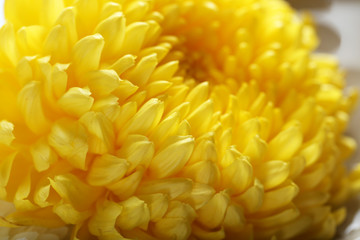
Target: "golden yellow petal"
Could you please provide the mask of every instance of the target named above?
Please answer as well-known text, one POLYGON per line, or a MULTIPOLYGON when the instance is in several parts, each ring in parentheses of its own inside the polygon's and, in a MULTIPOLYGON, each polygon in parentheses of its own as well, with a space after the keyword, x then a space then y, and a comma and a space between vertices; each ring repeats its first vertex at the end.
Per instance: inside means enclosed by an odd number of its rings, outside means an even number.
POLYGON ((4 64, 6 66, 15 66, 19 56, 18 57, 18 52, 16 46, 14 26, 10 23, 6 23, 5 25, 1 27, 0 32, 0 54, 1 58, 0 62, 4 64))
POLYGON ((54 213, 58 215, 64 222, 71 224, 78 224, 83 222, 87 219, 92 215, 91 211, 87 210, 88 211, 82 211, 82 212, 75 209, 72 205, 73 204, 65 203, 62 203, 55 205, 53 208, 54 213))
POLYGON ((144 174, 144 169, 142 168, 138 168, 137 170, 128 176, 125 177, 118 181, 107 186, 107 188, 111 190, 119 199, 124 200, 130 197, 134 194, 138 187, 141 182, 142 178, 144 174))
POLYGON ((152 160, 149 167, 150 175, 159 178, 163 178, 168 177, 177 173, 182 169, 189 159, 192 153, 194 146, 194 140, 192 136, 186 136, 177 140, 172 143, 157 153, 152 160))
POLYGON ((114 122, 119 115, 121 111, 121 107, 119 106, 118 101, 119 99, 115 96, 110 94, 110 95, 107 96, 100 99, 97 99, 94 103, 92 107, 92 110, 96 112, 100 112, 104 114, 110 121, 114 122))
POLYGON ((127 160, 128 164, 127 175, 134 171, 139 166, 146 168, 148 167, 154 155, 155 150, 153 143, 149 141, 147 137, 140 135, 130 135, 126 140, 124 145, 118 150, 116 155, 127 160))
POLYGON ((300 129, 299 126, 294 126, 280 132, 280 133, 271 140, 268 146, 267 158, 270 159, 279 160, 283 160, 288 161, 300 147, 302 143, 302 134, 300 129))
POLYGON ((94 159, 88 173, 87 178, 88 183, 94 186, 102 186, 110 184, 115 182, 119 180, 124 177, 129 167, 129 163, 125 160, 109 154, 106 154, 99 156, 94 159))
POLYGON ((88 224, 89 230, 93 235, 98 236, 102 239, 108 237, 108 239, 123 239, 120 233, 114 227, 116 223, 117 219, 123 210, 123 206, 119 204, 112 201, 106 200, 99 200, 96 205, 96 211, 94 215, 90 219, 88 224))
POLYGON ((168 209, 169 202, 169 198, 166 194, 160 193, 155 193, 153 194, 139 195, 139 198, 145 201, 149 209, 150 215, 150 221, 156 222, 160 220, 164 216, 168 209))
POLYGON ((285 162, 273 160, 274 161, 269 161, 262 164, 257 170, 256 177, 260 180, 263 185, 265 190, 267 190, 275 187, 279 185, 285 181, 288 178, 290 170, 289 169, 289 164, 285 162))
POLYGON ((138 134, 146 134, 160 122, 164 109, 164 103, 156 98, 153 98, 146 102, 136 113, 128 122, 124 125, 122 130, 118 137, 118 143, 122 139, 124 139, 127 134, 135 133, 138 134))
POLYGON ((126 54, 134 54, 138 53, 138 52, 142 46, 147 32, 149 28, 149 24, 148 24, 144 22, 135 22, 130 24, 126 27, 124 40, 121 48, 122 50, 119 55, 126 54))
POLYGON ((53 179, 49 179, 52 187, 61 197, 70 203, 77 210, 81 211, 89 209, 91 205, 95 202, 100 195, 103 194, 103 189, 95 187, 91 187, 81 180, 76 176, 72 174, 68 173, 69 174, 59 175, 55 176, 53 179))
POLYGON ((12 142, 15 138, 14 133, 13 135, 14 125, 10 122, 5 120, 1 120, 0 123, 0 143, 5 145, 10 146, 12 142))
POLYGON ((216 186, 219 184, 220 178, 220 171, 218 167, 215 162, 206 160, 204 160, 195 163, 191 165, 185 166, 181 172, 181 174, 185 177, 191 178, 192 179, 196 182, 210 185, 211 186, 216 186))
POLYGON ((216 192, 215 189, 210 186, 206 184, 198 183, 194 183, 191 192, 190 198, 190 202, 194 209, 197 210, 202 207, 213 197, 216 192))
POLYGON ((245 191, 250 187, 254 180, 253 175, 253 170, 251 165, 248 161, 246 157, 241 157, 239 158, 235 158, 234 162, 222 169, 221 173, 222 175, 222 185, 225 189, 228 188, 235 194, 241 193, 245 191))
POLYGON ((103 37, 99 34, 95 34, 93 35, 87 36, 79 40, 75 45, 72 50, 72 64, 74 69, 76 69, 76 74, 81 74, 86 73, 93 70, 97 70, 99 66, 101 54, 104 46, 104 41, 103 37))
POLYGON ((214 229, 220 226, 224 220, 227 209, 230 201, 230 197, 229 196, 226 192, 222 191, 217 193, 203 206, 199 209, 197 211, 197 216, 198 214, 197 221, 202 225, 210 229, 214 229))
POLYGON ((22 113, 25 119, 25 121, 29 128, 35 133, 42 133, 48 130, 49 126, 49 121, 45 115, 43 106, 41 100, 41 83, 37 81, 32 81, 25 85, 20 92, 18 96, 18 103, 22 113))
POLYGON ((116 222, 116 226, 120 228, 120 229, 129 230, 136 228, 134 227, 139 227, 145 230, 147 230, 148 224, 150 220, 150 212, 147 204, 142 200, 134 196, 126 200, 119 203, 120 206, 122 206, 122 210, 121 214, 117 217, 116 222))
POLYGON ((114 56, 117 56, 119 51, 121 51, 121 47, 124 39, 125 33, 125 27, 126 29, 125 23, 128 19, 124 17, 123 13, 117 12, 110 16, 99 23, 96 27, 94 31, 96 33, 100 33, 103 37, 105 41, 103 52, 103 56, 106 58, 110 58, 114 56))
POLYGON ((113 126, 109 119, 102 113, 90 111, 84 114, 79 120, 79 121, 86 129, 88 133, 88 140, 87 138, 89 148, 88 151, 92 153, 100 154, 104 154, 113 151, 114 146, 115 136, 113 126))
POLYGON ((152 230, 157 238, 162 239, 188 239, 188 238, 191 233, 191 226, 188 220, 187 219, 179 218, 164 218, 155 223, 153 228, 152 230))
POLYGON ((92 106, 94 101, 93 97, 89 96, 92 94, 91 93, 88 89, 84 88, 75 87, 71 88, 63 95, 61 97, 58 101, 58 104, 61 109, 68 114, 72 116, 79 117, 90 110, 92 106))
POLYGON ((276 189, 268 191, 265 192, 263 198, 263 203, 259 211, 268 211, 278 209, 285 206, 290 203, 291 203, 294 198, 295 198, 299 191, 299 187, 295 184, 292 182, 286 182, 280 187, 276 189))
POLYGON ((229 230, 233 232, 240 232, 247 222, 244 215, 242 207, 239 205, 230 204, 227 209, 226 211, 223 225, 226 230, 229 230))
POLYGON ((34 164, 35 169, 40 172, 44 171, 48 169, 52 163, 56 162, 58 157, 54 151, 49 145, 46 139, 41 139, 31 146, 30 151, 34 164))
POLYGON ((158 63, 157 56, 156 54, 151 54, 142 58, 141 58, 135 67, 127 72, 124 77, 130 81, 135 85, 140 87, 145 85, 149 80, 151 75, 155 69, 158 63))
POLYGON ((187 197, 189 196, 192 188, 193 183, 192 180, 185 178, 169 178, 167 179, 161 179, 157 180, 143 181, 140 185, 137 190, 137 193, 141 195, 144 194, 163 193, 168 195, 170 199, 177 199, 187 197))
POLYGON ((61 119, 52 126, 51 131, 48 137, 48 141, 50 146, 52 146, 59 155, 61 157, 65 159, 73 166, 80 169, 86 169, 86 156, 88 152, 89 147, 87 142, 88 136, 84 127, 80 123, 67 119, 61 119))

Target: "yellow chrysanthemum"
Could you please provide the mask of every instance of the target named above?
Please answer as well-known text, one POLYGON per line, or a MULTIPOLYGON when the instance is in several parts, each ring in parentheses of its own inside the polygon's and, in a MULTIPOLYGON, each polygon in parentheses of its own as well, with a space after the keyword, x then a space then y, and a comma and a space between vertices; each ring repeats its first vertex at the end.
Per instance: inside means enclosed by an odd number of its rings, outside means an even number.
POLYGON ((331 56, 312 54, 317 41, 309 16, 298 16, 284 1, 275 0, 6 0, 5 6, 6 23, 0 31, 0 197, 14 204, 17 210, 0 219, 1 226, 10 227, 34 225, 51 228, 69 225, 72 230, 71 239, 145 239, 330 239, 345 216, 344 201, 360 188, 359 169, 349 176, 343 164, 355 147, 354 141, 342 134, 348 123, 348 114, 355 102, 356 92, 343 96, 344 76, 331 56))

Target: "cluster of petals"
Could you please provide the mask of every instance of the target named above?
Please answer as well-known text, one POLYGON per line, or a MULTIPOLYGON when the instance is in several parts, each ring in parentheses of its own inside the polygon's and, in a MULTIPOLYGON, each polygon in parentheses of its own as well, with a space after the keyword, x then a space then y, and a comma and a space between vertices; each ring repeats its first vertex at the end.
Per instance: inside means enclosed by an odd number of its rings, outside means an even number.
POLYGON ((331 239, 346 215, 344 203, 352 194, 360 190, 360 167, 349 173, 343 164, 355 148, 355 141, 343 134, 358 93, 351 90, 344 94, 344 75, 333 56, 312 53, 318 42, 310 16, 298 15, 283 0, 5 0, 5 12, 7 22, 0 30, 0 198, 13 204, 14 210, 6 212, 0 202, 0 234, 37 239, 109 240, 132 239, 150 240, 163 239, 193 240, 240 239, 331 239))

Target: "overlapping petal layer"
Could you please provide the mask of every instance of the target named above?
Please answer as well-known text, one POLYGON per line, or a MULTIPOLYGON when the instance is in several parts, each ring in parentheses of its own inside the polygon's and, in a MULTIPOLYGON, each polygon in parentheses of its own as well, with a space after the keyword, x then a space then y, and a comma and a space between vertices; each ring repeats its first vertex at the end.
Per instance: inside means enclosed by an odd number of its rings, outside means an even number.
POLYGON ((355 148, 354 140, 342 135, 357 96, 355 90, 343 95, 344 75, 338 68, 337 61, 330 56, 311 53, 318 43, 309 15, 299 16, 282 0, 113 0, 7 0, 5 4, 6 23, 0 31, 0 197, 14 204, 17 210, 0 220, 1 225, 39 225, 45 227, 72 225, 72 239, 289 239, 331 239, 345 215, 343 204, 350 195, 359 190, 359 168, 349 175, 343 163, 355 148))

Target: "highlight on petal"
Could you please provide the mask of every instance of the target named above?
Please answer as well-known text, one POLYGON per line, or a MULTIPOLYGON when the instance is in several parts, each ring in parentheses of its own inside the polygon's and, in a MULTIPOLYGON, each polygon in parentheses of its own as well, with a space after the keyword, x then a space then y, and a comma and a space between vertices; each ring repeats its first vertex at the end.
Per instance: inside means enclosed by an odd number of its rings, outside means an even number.
POLYGON ((14 126, 12 123, 5 120, 1 120, 3 121, 0 121, 0 143, 4 144, 5 145, 10 145, 11 143, 15 138, 14 133, 13 135, 14 126))

